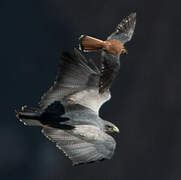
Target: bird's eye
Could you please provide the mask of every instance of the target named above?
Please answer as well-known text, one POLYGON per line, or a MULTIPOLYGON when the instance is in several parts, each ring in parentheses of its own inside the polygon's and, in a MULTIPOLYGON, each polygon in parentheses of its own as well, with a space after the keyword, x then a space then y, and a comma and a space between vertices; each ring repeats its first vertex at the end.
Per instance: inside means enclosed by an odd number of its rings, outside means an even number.
POLYGON ((113 127, 109 125, 106 127, 111 128, 113 127))

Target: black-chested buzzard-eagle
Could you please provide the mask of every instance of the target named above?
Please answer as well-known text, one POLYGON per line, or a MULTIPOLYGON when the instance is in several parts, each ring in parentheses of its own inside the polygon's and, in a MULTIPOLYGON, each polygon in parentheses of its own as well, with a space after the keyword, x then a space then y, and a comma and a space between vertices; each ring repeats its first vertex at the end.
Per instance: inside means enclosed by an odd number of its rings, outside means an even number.
MULTIPOLYGON (((116 145, 114 138, 107 133, 114 132, 118 132, 119 130, 115 125, 108 121, 106 121, 99 117, 99 110, 102 104, 110 99, 110 93, 109 89, 119 69, 119 58, 120 54, 124 53, 124 49, 123 45, 119 45, 125 43, 131 39, 135 27, 136 19, 136 14, 133 13, 121 21, 121 22, 117 27, 115 32, 107 38, 108 42, 116 42, 112 44, 113 47, 108 47, 109 45, 103 48, 102 49, 98 46, 97 50, 103 50, 101 56, 100 62, 102 63, 100 68, 93 60, 85 58, 79 50, 75 49, 74 52, 74 56, 66 52, 62 53, 59 63, 56 79, 53 85, 42 97, 38 108, 31 108, 24 105, 20 111, 17 111, 17 118, 26 125, 35 126, 43 126, 42 132, 47 138, 56 143, 56 146, 64 152, 72 161, 74 165, 96 161, 104 159, 111 159, 115 149, 116 145), (117 40, 121 43, 119 43, 113 40, 117 40)), ((88 40, 87 47, 83 42, 86 36, 82 36, 81 39, 81 47, 85 49, 85 45, 89 50, 95 50, 95 48, 91 48, 91 46, 95 47, 96 45, 88 40)))

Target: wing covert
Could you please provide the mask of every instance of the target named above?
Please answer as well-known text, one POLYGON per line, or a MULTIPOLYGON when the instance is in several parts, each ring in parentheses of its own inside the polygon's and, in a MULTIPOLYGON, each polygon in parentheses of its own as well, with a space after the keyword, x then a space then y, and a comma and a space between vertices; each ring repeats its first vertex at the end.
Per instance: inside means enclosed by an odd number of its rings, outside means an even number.
POLYGON ((98 88, 99 80, 100 73, 99 70, 91 59, 87 60, 76 48, 74 56, 68 53, 67 52, 63 53, 59 61, 57 74, 56 79, 52 87, 41 97, 40 106, 40 107, 44 109, 46 108, 55 101, 60 101, 64 104, 69 97, 71 95, 72 95, 77 92, 90 88, 98 88))
POLYGON ((100 69, 92 59, 87 59, 75 48, 74 56, 68 53, 63 53, 60 59, 58 69, 57 76, 55 81, 53 85, 42 97, 40 103, 40 108, 45 109, 50 105, 56 101, 60 101, 64 106, 68 106, 70 104, 79 104, 86 107, 90 108, 98 114, 99 110, 103 103, 104 103, 110 99, 110 95, 109 91, 104 92, 106 93, 100 94, 99 88, 100 90, 100 83, 101 73, 100 69))

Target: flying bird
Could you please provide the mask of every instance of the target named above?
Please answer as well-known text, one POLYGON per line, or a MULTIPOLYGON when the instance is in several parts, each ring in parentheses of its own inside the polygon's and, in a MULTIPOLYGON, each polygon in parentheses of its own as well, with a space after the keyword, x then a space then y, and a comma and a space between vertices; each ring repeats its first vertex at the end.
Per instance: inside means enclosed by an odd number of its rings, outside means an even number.
MULTIPOLYGON (((114 139, 110 134, 114 132, 119 132, 119 129, 112 123, 103 119, 99 115, 99 110, 102 105, 103 104, 110 99, 110 93, 109 89, 111 85, 113 78, 110 81, 110 77, 115 76, 113 71, 115 67, 111 66, 119 62, 119 55, 123 52, 120 50, 116 53, 112 53, 113 51, 109 51, 109 48, 104 47, 102 48, 101 63, 101 68, 91 59, 86 58, 80 51, 75 48, 73 55, 67 52, 63 52, 60 58, 58 68, 56 79, 53 85, 41 98, 39 105, 39 107, 33 108, 24 105, 16 114, 17 118, 26 125, 31 126, 42 126, 42 133, 50 140, 56 143, 57 147, 64 152, 67 157, 72 161, 73 165, 76 165, 84 163, 88 163, 105 159, 111 159, 114 153, 116 143, 114 139)), ((131 39, 134 30, 135 22, 135 17, 128 16, 125 22, 125 19, 120 23, 113 34, 107 38, 110 43, 117 39, 121 44, 118 49, 122 47, 124 43, 131 39), (132 18, 134 19, 134 23, 132 23, 132 18)), ((84 42, 85 38, 93 39, 86 36, 83 36, 81 46, 85 49, 90 48, 90 43, 86 48, 84 42)), ((118 43, 113 43, 112 43, 113 49, 118 43)))
POLYGON ((131 14, 122 20, 117 26, 114 32, 110 35, 109 35, 105 41, 85 35, 81 35, 79 39, 80 40, 79 49, 85 52, 96 51, 101 51, 101 72, 102 72, 101 76, 100 81, 105 83, 100 83, 100 92, 103 92, 110 88, 112 83, 119 71, 120 67, 120 55, 124 55, 127 54, 127 50, 125 49, 124 44, 131 40, 131 39, 133 35, 136 23, 136 13, 131 13, 131 14))

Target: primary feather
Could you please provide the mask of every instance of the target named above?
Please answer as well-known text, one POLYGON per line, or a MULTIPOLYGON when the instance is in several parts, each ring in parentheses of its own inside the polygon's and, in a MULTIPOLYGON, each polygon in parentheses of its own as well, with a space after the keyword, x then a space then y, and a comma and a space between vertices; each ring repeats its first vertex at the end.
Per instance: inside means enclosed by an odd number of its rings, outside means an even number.
POLYGON ((113 155, 116 144, 114 139, 109 135, 105 133, 98 128, 94 126, 86 125, 78 125, 73 130, 69 131, 64 131, 59 129, 45 128, 42 131, 43 134, 52 141, 56 143, 56 146, 60 149, 72 160, 73 164, 74 165, 101 160, 106 158, 107 159, 111 159, 112 155, 113 155))
POLYGON ((136 13, 131 13, 130 15, 125 18, 120 22, 116 28, 115 32, 114 32, 109 36, 108 36, 107 40, 113 40, 113 39, 121 41, 122 44, 124 44, 129 41, 130 41, 133 35, 135 29, 136 21, 136 13))

